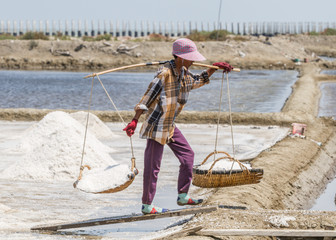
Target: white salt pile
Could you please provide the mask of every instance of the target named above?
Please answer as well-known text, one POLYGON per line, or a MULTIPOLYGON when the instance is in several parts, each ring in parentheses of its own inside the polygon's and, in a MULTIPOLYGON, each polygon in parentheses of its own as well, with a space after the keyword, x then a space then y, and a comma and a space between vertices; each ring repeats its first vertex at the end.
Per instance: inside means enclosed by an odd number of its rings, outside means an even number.
MULTIPOLYGON (((242 169, 238 163, 234 161, 230 161, 226 159, 222 159, 215 163, 214 168, 213 166, 212 170, 219 171, 230 171, 231 169, 234 170, 240 170, 242 169)), ((199 166, 198 169, 203 170, 209 170, 213 163, 213 161, 209 162, 208 162, 203 165, 199 166)), ((242 163, 240 163, 248 169, 251 169, 251 165, 250 164, 242 163)))
POLYGON ((0 213, 2 214, 7 212, 11 210, 11 208, 5 205, 1 204, 0 205, 0 213))
POLYGON ((102 168, 89 170, 85 170, 82 179, 78 183, 77 188, 85 192, 97 193, 118 187, 125 183, 129 180, 128 175, 131 171, 129 166, 117 164, 118 165, 110 166, 104 169, 102 168))
MULTIPOLYGON (((93 134, 99 139, 104 139, 108 138, 115 137, 109 127, 108 127, 95 115, 91 113, 89 113, 88 131, 89 131, 93 134)), ((80 112, 71 113, 70 116, 79 122, 85 127, 86 127, 87 121, 87 112, 79 111, 80 112)))
POLYGON ((280 228, 290 227, 289 226, 288 221, 295 221, 296 219, 296 218, 292 216, 288 216, 283 215, 279 216, 273 216, 269 217, 268 221, 274 226, 280 228))
MULTIPOLYGON (((55 111, 45 116, 42 120, 31 127, 26 131, 23 137, 21 147, 25 150, 25 154, 23 158, 11 165, 1 173, 1 178, 28 180, 50 181, 57 180, 74 180, 78 177, 83 145, 85 128, 77 121, 68 114, 60 111, 55 111)), ((83 163, 92 167, 92 169, 99 168, 105 168, 110 165, 118 164, 110 156, 112 149, 102 143, 92 134, 88 131, 84 159, 83 163)), ((113 182, 113 174, 111 174, 110 182, 113 182)))

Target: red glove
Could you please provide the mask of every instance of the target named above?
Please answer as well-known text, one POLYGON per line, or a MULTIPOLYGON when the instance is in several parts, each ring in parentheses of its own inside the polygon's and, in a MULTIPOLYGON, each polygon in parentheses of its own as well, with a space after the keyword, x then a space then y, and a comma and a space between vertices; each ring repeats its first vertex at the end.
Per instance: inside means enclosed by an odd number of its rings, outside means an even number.
POLYGON ((133 135, 135 130, 137 126, 138 121, 137 119, 133 119, 123 130, 124 132, 125 130, 127 134, 130 138, 133 135))
POLYGON ((217 62, 212 64, 214 65, 212 66, 216 66, 220 68, 221 69, 223 69, 223 71, 228 73, 229 72, 234 68, 229 64, 225 62, 217 62))

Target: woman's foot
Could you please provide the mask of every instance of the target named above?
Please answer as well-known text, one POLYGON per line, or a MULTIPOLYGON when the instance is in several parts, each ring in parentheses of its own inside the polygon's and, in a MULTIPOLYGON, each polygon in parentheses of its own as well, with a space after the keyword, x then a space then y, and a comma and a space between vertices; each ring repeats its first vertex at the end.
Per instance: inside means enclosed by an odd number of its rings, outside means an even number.
POLYGON ((146 204, 142 204, 142 213, 145 214, 156 214, 163 213, 169 211, 168 209, 158 207, 151 205, 146 204))
POLYGON ((197 205, 202 203, 203 201, 203 199, 194 199, 190 197, 187 193, 180 193, 182 194, 178 194, 177 203, 177 204, 181 206, 188 205, 197 205))

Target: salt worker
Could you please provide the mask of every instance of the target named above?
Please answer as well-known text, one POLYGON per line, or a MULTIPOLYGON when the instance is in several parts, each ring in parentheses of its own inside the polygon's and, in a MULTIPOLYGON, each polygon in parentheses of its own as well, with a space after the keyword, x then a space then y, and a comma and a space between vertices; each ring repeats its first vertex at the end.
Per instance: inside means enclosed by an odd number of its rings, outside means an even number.
MULTIPOLYGON (((174 122, 177 117, 187 102, 190 91, 201 87, 210 82, 209 77, 217 70, 213 68, 206 69, 200 74, 193 74, 188 70, 194 61, 204 61, 205 57, 198 51, 194 42, 186 38, 180 38, 174 42, 172 52, 174 59, 167 62, 164 66, 159 69, 139 103, 134 107, 135 115, 131 122, 123 129, 130 138, 133 135, 137 125, 139 117, 146 112, 145 120, 140 131, 140 138, 148 139, 144 154, 143 188, 142 203, 142 213, 147 214, 163 213, 169 210, 152 205, 156 190, 156 186, 162 158, 164 146, 168 145, 180 162, 177 193, 177 204, 181 206, 186 205, 196 205, 202 203, 203 199, 195 199, 189 196, 188 192, 192 179, 192 173, 194 161, 194 152, 185 138, 174 122)), ((228 63, 222 62, 212 64, 229 73, 233 68, 228 63)))

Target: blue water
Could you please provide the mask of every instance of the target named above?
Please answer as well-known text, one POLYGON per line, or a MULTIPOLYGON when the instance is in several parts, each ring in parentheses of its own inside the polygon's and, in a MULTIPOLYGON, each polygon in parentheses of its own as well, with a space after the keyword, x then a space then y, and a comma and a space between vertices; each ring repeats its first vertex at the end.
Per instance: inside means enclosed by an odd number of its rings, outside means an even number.
MULTIPOLYGON (((92 79, 83 79, 83 77, 91 73, 76 72, 35 71, 0 71, 0 83, 1 87, 0 96, 0 108, 26 108, 49 109, 65 109, 84 110, 88 108, 91 84, 92 79)), ((265 70, 246 70, 239 73, 233 73, 229 75, 231 92, 232 110, 235 112, 279 112, 292 91, 291 87, 297 79, 297 71, 265 70)), ((147 89, 148 85, 154 76, 154 72, 128 73, 130 72, 120 72, 103 75, 100 77, 119 110, 132 110, 147 89)), ((218 107, 222 73, 216 72, 211 79, 211 83, 199 89, 193 91, 189 96, 189 100, 184 110, 201 111, 217 111, 218 107)), ((93 90, 92 110, 115 110, 96 78, 93 90)), ((223 101, 223 110, 228 111, 226 83, 225 82, 223 101)))
POLYGON ((336 211, 336 179, 335 179, 327 185, 325 190, 316 201, 314 206, 310 209, 313 210, 332 211, 336 211))
MULTIPOLYGON (((318 116, 330 116, 336 119, 336 83, 332 82, 324 82, 320 84, 321 96, 319 106, 319 111, 318 116)), ((314 205, 310 210, 314 210, 335 211, 336 209, 336 178, 327 185, 325 190, 316 201, 314 205)), ((334 69, 334 75, 336 72, 334 69)), ((328 73, 323 73, 326 74, 328 73)))
POLYGON ((321 74, 332 75, 336 75, 336 70, 325 70, 321 71, 321 74))
POLYGON ((336 61, 336 58, 332 57, 323 56, 319 56, 320 58, 326 61, 331 61, 329 62, 336 61))
POLYGON ((330 116, 336 119, 336 83, 332 82, 322 82, 320 86, 321 92, 321 96, 319 106, 319 116, 330 116))

